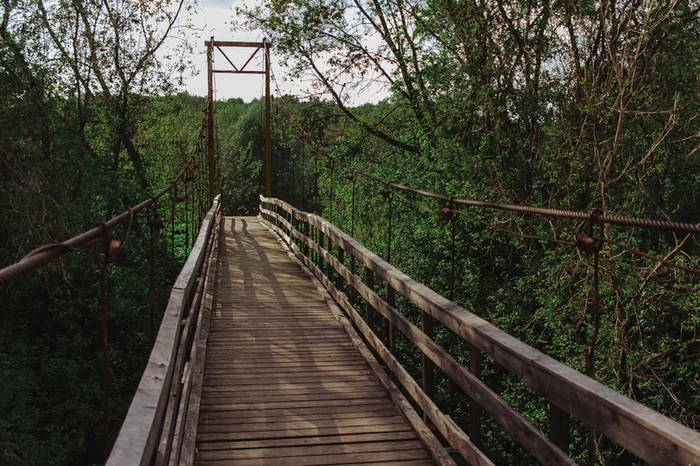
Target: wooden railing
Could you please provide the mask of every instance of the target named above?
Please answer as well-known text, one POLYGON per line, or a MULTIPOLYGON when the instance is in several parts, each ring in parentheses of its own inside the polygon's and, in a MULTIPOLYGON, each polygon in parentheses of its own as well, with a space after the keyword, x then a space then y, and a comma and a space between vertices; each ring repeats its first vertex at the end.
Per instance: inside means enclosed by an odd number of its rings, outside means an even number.
POLYGON ((195 391, 200 390, 203 374, 202 354, 200 341, 205 341, 209 317, 211 312, 219 226, 221 215, 221 201, 218 195, 201 225, 197 239, 189 256, 172 289, 168 305, 146 368, 107 463, 111 466, 142 465, 192 464, 198 411, 198 396, 189 397, 195 391))
POLYGON ((412 279, 373 253, 323 218, 299 210, 280 200, 260 196, 259 216, 319 279, 416 403, 449 443, 472 465, 492 464, 486 455, 476 447, 479 432, 478 417, 471 416, 468 435, 437 407, 431 396, 434 392, 433 365, 439 367, 471 400, 470 406, 491 416, 521 445, 543 464, 576 464, 568 454, 570 439, 570 416, 574 417, 619 444, 650 464, 687 466, 700 464, 700 434, 624 396, 527 345, 412 279), (529 389, 549 402, 550 411, 548 436, 529 422, 478 378, 478 363, 482 352, 522 380, 529 389), (402 332, 423 354, 423 377, 420 385, 395 358, 395 329, 402 332), (433 318, 468 342, 471 347, 468 369, 433 340, 433 318), (422 310, 421 329, 411 323, 396 307, 396 292, 422 310), (364 319, 341 289, 348 285, 365 300, 364 319), (364 281, 344 264, 353 257, 364 267, 364 281), (387 320, 387 334, 380 337, 374 332, 377 313, 387 320), (386 300, 376 293, 376 279, 382 279, 387 287, 386 300))

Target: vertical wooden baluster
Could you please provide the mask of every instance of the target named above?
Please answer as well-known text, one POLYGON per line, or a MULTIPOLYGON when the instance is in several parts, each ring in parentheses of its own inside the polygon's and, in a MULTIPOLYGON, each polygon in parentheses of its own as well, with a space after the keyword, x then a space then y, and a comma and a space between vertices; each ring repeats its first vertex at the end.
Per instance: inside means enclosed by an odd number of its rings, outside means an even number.
MULTIPOLYGON (((323 232, 319 230, 318 233, 318 241, 317 243, 321 252, 324 249, 325 243, 325 236, 323 232)), ((318 254, 318 264, 317 264, 320 270, 323 271, 325 267, 325 262, 321 254, 318 254)))
MULTIPOLYGON (((327 260, 327 275, 331 284, 333 281, 333 267, 331 262, 327 260)), ((327 250, 332 257, 333 253, 333 244, 332 240, 330 236, 327 236, 327 250)))
MULTIPOLYGON (((311 236, 310 238, 313 243, 316 243, 317 233, 317 229, 312 225, 310 225, 310 232, 311 236)), ((317 254, 313 248, 310 249, 311 259, 314 264, 317 264, 318 262, 317 258, 317 254)))
MULTIPOLYGON (((395 330, 393 323, 389 322, 388 327, 388 347, 391 354, 396 355, 395 330)), ((395 290, 389 285, 387 285, 387 303, 392 307, 396 308, 396 303, 395 290)), ((393 372, 390 373, 393 382, 397 383, 397 379, 393 372)))
POLYGON ((549 437, 555 445, 567 454, 569 454, 570 432, 570 417, 569 413, 550 402, 550 409, 549 414, 550 426, 549 437))
MULTIPOLYGON (((370 303, 366 300, 365 311, 365 319, 368 325, 373 332, 376 332, 374 318, 374 310, 370 303)), ((374 272, 369 268, 365 266, 365 284, 371 289, 369 290, 374 290, 374 272)))
MULTIPOLYGON (((344 291, 344 281, 342 276, 339 272, 336 277, 336 288, 340 291, 344 291)), ((345 259, 344 261, 345 255, 344 251, 340 245, 338 247, 338 260, 340 264, 344 265, 345 259)))
MULTIPOLYGON (((472 442, 479 448, 480 443, 480 424, 481 410, 474 400, 470 398, 469 407, 469 417, 468 434, 472 442)), ((469 347, 469 370, 474 376, 478 378, 480 374, 480 362, 481 358, 479 349, 470 344, 469 347)))
MULTIPOLYGON (((422 384, 423 390, 429 398, 433 399, 435 394, 434 383, 434 379, 435 367, 433 362, 429 357, 422 353, 422 384)), ((422 330, 430 339, 434 339, 434 320, 428 313, 421 311, 421 320, 422 330)), ((429 420, 427 415, 424 412, 424 420, 427 424, 429 420)))

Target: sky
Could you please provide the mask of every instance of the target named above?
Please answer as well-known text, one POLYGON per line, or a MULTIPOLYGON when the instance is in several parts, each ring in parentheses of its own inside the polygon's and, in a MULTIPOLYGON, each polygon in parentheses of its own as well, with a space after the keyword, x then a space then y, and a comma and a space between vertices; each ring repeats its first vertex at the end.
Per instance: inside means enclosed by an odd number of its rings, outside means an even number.
MULTIPOLYGON (((263 38, 261 32, 253 33, 246 31, 232 31, 232 25, 235 15, 235 6, 241 6, 243 2, 239 0, 199 0, 198 12, 190 17, 199 37, 193 38, 194 50, 193 64, 196 71, 195 75, 184 76, 185 82, 185 90, 191 94, 203 96, 207 94, 207 63, 205 41, 214 36, 215 40, 243 41, 260 42, 263 38)), ((215 74, 215 91, 217 99, 225 99, 237 97, 249 101, 263 96, 264 75, 239 75, 215 74)), ((237 67, 241 67, 255 49, 224 48, 225 53, 237 67)), ((233 69, 219 51, 215 49, 214 60, 214 69, 233 69)), ((263 70, 262 53, 258 52, 255 59, 248 65, 247 69, 263 70)), ((285 73, 278 71, 273 57, 271 69, 278 75, 285 73)), ((292 88, 286 90, 278 76, 283 92, 293 92, 292 88)))
MULTIPOLYGON (((205 41, 212 36, 218 41, 243 41, 260 42, 264 39, 262 31, 252 32, 245 30, 232 30, 236 20, 235 8, 243 6, 254 0, 199 0, 197 12, 190 17, 199 37, 193 40, 195 52, 193 58, 194 72, 184 76, 184 90, 191 94, 203 96, 207 94, 207 66, 205 41)), ((218 101, 232 98, 241 98, 247 102, 264 95, 264 75, 215 74, 215 96, 218 101)), ((286 77, 286 70, 274 54, 274 43, 271 53, 271 68, 282 93, 301 96, 310 90, 310 82, 293 82, 286 77)), ((254 49, 237 48, 224 48, 227 57, 239 68, 243 65, 254 51, 254 49)), ((367 102, 374 102, 386 97, 387 93, 380 89, 370 89, 363 95, 359 95, 353 99, 352 104, 359 104, 367 102)), ((215 49, 214 60, 214 69, 233 69, 219 51, 215 49)), ((262 49, 245 69, 264 70, 262 59, 262 49)), ((274 81, 271 85, 271 94, 276 95, 277 91, 274 81)))

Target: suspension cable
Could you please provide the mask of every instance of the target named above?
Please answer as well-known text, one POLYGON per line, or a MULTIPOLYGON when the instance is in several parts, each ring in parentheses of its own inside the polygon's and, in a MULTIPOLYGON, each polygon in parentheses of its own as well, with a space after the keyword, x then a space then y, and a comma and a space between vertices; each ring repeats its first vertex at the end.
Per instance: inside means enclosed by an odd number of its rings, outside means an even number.
MULTIPOLYGON (((196 151, 197 143, 195 148, 176 177, 163 189, 139 204, 106 221, 63 242, 45 245, 30 252, 17 262, 0 270, 0 291, 4 291, 12 281, 46 264, 63 255, 77 251, 99 240, 104 236, 104 232, 129 219, 135 214, 149 207, 176 186, 178 182, 182 180, 188 170, 196 159, 196 151)), ((197 139, 201 138, 205 129, 204 118, 197 139)))
MULTIPOLYGON (((327 153, 312 139, 308 133, 299 123, 288 109, 281 98, 285 112, 292 122, 299 130, 302 136, 314 146, 317 153, 331 161, 338 164, 359 175, 400 191, 409 192, 425 197, 443 201, 451 204, 506 211, 528 214, 533 214, 551 217, 589 221, 593 218, 591 212, 560 209, 514 204, 506 204, 495 202, 458 198, 411 187, 389 181, 377 176, 349 165, 327 153)), ((595 215, 595 221, 604 224, 658 229, 666 231, 700 234, 700 224, 693 224, 671 221, 657 220, 644 218, 613 216, 600 213, 595 215)), ((273 71, 271 73, 277 92, 282 94, 273 71)))

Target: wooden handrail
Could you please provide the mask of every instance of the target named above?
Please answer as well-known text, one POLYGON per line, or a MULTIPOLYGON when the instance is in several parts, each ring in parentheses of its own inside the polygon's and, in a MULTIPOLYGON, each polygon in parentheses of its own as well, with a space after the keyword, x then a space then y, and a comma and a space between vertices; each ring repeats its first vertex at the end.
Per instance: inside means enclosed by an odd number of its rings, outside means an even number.
MULTIPOLYGON (((368 269, 422 310, 489 356, 500 365, 521 378, 532 391, 548 400, 551 404, 579 419, 649 463, 663 465, 700 465, 700 434, 654 411, 576 371, 522 342, 407 276, 321 217, 300 211, 279 199, 260 197, 260 216, 282 235, 285 241, 298 256, 305 257, 295 241, 309 248, 327 262, 375 308, 408 336, 462 388, 473 390, 478 381, 431 340, 417 328, 406 326, 403 316, 364 284, 327 251, 294 227, 295 222, 307 223, 328 237, 346 253, 353 255, 368 269), (280 210, 294 220, 290 223, 275 211, 280 210)), ((487 388, 481 391, 482 401, 489 401, 483 407, 512 434, 517 431, 531 443, 524 446, 542 461, 554 452, 548 439, 530 437, 534 432, 523 424, 502 399, 487 388), (504 409, 494 416, 494 408, 488 404, 500 406, 504 409), (517 421, 522 426, 515 430, 512 423, 517 421)), ((329 279, 323 283, 335 291, 334 297, 343 298, 329 279)), ((555 464, 563 459, 556 455, 555 464)), ((477 400, 477 391, 470 394, 477 400)))
POLYGON ((217 195, 211 208, 202 222, 196 242, 172 289, 167 307, 154 345, 146 367, 121 429, 106 464, 110 466, 133 465, 149 466, 155 457, 160 432, 163 427, 168 401, 171 394, 171 382, 173 378, 182 334, 183 322, 190 315, 198 277, 206 258, 212 253, 216 243, 212 241, 212 235, 221 216, 221 198, 217 195))

